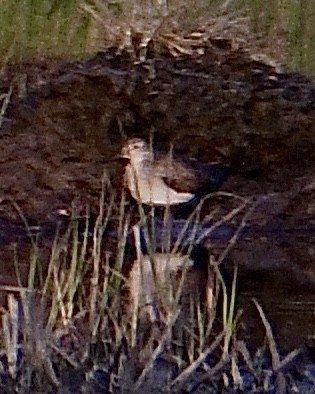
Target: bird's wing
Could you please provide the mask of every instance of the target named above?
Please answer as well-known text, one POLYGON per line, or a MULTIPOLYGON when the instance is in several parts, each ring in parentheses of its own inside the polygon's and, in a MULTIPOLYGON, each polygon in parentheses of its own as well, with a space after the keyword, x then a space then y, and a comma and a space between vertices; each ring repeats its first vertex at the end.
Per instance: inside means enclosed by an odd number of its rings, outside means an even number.
POLYGON ((159 175, 167 185, 179 192, 188 192, 192 193, 198 191, 209 193, 216 191, 223 183, 229 175, 229 167, 216 163, 205 164, 207 163, 202 163, 195 159, 178 160, 172 159, 168 154, 156 161, 159 175))
POLYGON ((170 156, 166 155, 156 161, 156 172, 163 180, 168 186, 179 192, 193 193, 199 186, 199 181, 200 181, 196 175, 197 175, 189 164, 187 166, 184 162, 172 159, 170 156))

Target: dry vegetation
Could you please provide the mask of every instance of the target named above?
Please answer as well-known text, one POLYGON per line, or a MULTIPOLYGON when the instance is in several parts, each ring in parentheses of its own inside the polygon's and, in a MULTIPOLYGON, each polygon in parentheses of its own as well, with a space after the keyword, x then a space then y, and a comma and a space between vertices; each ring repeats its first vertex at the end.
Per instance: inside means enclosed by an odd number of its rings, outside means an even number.
MULTIPOLYGON (((28 282, 24 287, 19 272, 19 261, 14 261, 19 287, 1 289, 7 292, 7 306, 2 309, 0 381, 1 392, 34 393, 46 392, 119 393, 190 393, 216 393, 219 388, 227 392, 261 390, 283 390, 291 382, 282 370, 298 355, 296 351, 281 359, 269 324, 259 304, 255 302, 266 331, 266 354, 261 349, 253 356, 236 333, 242 314, 236 311, 236 269, 230 290, 222 277, 217 262, 210 256, 206 268, 211 269, 205 298, 193 296, 187 303, 185 288, 188 271, 185 258, 179 263, 180 269, 175 283, 169 280, 170 273, 164 264, 160 271, 160 261, 155 254, 154 244, 149 227, 155 223, 155 215, 146 216, 139 206, 142 224, 130 229, 130 217, 125 208, 125 197, 121 201, 120 215, 116 231, 118 242, 114 245, 110 240, 112 233, 107 230, 113 214, 114 195, 104 186, 99 215, 91 228, 89 215, 79 218, 75 211, 67 231, 55 235, 47 271, 43 269, 37 242, 33 237, 28 282), (135 252, 136 259, 133 265, 139 271, 133 279, 126 272, 125 266, 131 258, 127 250, 135 252), (139 295, 141 291, 154 314, 144 314, 139 295), (139 234, 142 228, 150 254, 143 255, 139 234), (133 230, 136 236, 130 236, 133 230)), ((166 259, 177 258, 182 245, 187 244, 186 253, 195 245, 198 233, 190 230, 199 226, 201 203, 187 220, 180 238, 170 250, 166 259)), ((230 220, 247 203, 241 200, 237 207, 222 220, 230 220)), ((237 234, 233 235, 223 254, 236 242, 237 234)), ((243 224, 251 208, 247 205, 243 219, 243 224)), ((207 232, 216 227, 216 223, 207 227, 207 232)))
MULTIPOLYGON (((116 229, 117 243, 107 242, 108 227, 113 215, 114 196, 104 186, 99 215, 92 224, 88 211, 84 219, 74 212, 67 231, 56 234, 50 253, 48 267, 44 269, 38 249, 38 241, 30 233, 31 249, 27 286, 20 277, 18 260, 13 261, 19 286, 0 289, 7 293, 7 304, 2 309, 0 373, 0 386, 3 393, 81 392, 86 393, 216 393, 219 389, 223 392, 283 392, 294 389, 293 377, 284 369, 299 353, 294 351, 284 358, 280 356, 269 324, 259 304, 254 301, 266 331, 266 345, 252 355, 245 343, 236 336, 241 314, 236 311, 236 270, 231 286, 227 286, 220 273, 220 263, 236 241, 251 211, 247 201, 240 200, 237 208, 208 228, 208 232, 224 221, 228 221, 242 211, 244 219, 218 260, 208 257, 212 281, 208 283, 206 298, 193 299, 189 305, 187 319, 182 319, 186 269, 182 270, 174 285, 171 280, 165 290, 165 282, 171 273, 167 270, 159 277, 154 273, 159 263, 154 254, 154 240, 147 234, 146 244, 151 253, 144 258, 138 243, 132 242, 130 246, 136 251, 137 259, 130 278, 126 274, 125 265, 127 261, 126 246, 130 241, 130 218, 124 207, 123 197, 116 229), (136 295, 137 290, 145 291, 141 270, 141 263, 152 265, 145 279, 150 279, 149 294, 136 295), (143 318, 140 303, 143 298, 159 310, 149 314, 150 319, 143 318)), ((133 7, 124 11, 120 24, 113 28, 112 15, 121 15, 120 3, 113 3, 113 10, 108 11, 103 2, 94 0, 93 2, 81 2, 75 13, 72 26, 74 36, 79 31, 80 21, 85 22, 88 14, 93 20, 88 35, 84 29, 80 49, 87 36, 92 48, 114 43, 123 48, 133 46, 132 39, 139 37, 139 45, 145 49, 149 39, 156 38, 161 45, 167 45, 172 52, 192 51, 194 47, 192 38, 182 38, 172 33, 164 33, 174 25, 171 17, 178 9, 178 4, 172 3, 173 10, 166 8, 166 3, 160 2, 157 8, 148 7, 151 13, 150 18, 141 19, 133 7), (126 22, 131 14, 131 24, 126 22)), ((196 237, 193 230, 179 238, 170 256, 176 256, 185 238, 191 248, 206 235, 196 237)), ((15 52, 18 40, 12 36, 6 49, 5 63, 15 52)), ((199 206, 189 219, 186 229, 199 225, 199 206)), ((208 30, 212 32, 219 31, 226 19, 217 19, 208 30)), ((10 99, 10 92, 3 98, 0 122, 10 99)), ((207 31, 203 31, 193 39, 207 39, 207 31)), ((59 26, 57 37, 64 37, 64 30, 59 26)), ((180 15, 191 11, 185 6, 180 15)), ((235 26, 232 22, 228 25, 232 33, 235 26)), ((43 47, 33 42, 36 51, 43 47)), ((56 40, 56 48, 64 42, 56 40)), ((142 221, 145 216, 140 207, 142 221)), ((30 24, 25 18, 25 27, 30 24)))
POLYGON ((30 0, 21 0, 13 6, 11 1, 2 1, 0 19, 2 28, 0 34, 0 53, 2 66, 10 61, 28 60, 40 57, 66 58, 71 59, 88 55, 111 46, 122 48, 132 47, 135 42, 140 42, 143 47, 152 39, 170 47, 173 51, 184 50, 190 43, 184 39, 188 32, 202 33, 212 37, 232 38, 236 45, 243 45, 253 53, 271 58, 280 64, 288 64, 295 69, 304 68, 310 75, 314 75, 314 55, 313 25, 314 9, 312 1, 307 1, 302 7, 300 2, 282 1, 275 0, 270 3, 267 9, 261 0, 251 1, 192 0, 184 2, 180 0, 135 0, 131 1, 121 0, 106 1, 100 0, 70 0, 52 1, 44 0, 35 4, 30 0))

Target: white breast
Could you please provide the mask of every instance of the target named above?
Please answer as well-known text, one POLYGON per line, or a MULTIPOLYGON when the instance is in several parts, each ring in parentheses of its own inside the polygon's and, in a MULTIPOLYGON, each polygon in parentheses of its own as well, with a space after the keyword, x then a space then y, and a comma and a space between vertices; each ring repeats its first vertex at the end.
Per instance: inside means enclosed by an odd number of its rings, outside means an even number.
POLYGON ((155 173, 154 168, 148 163, 140 168, 136 168, 130 165, 127 166, 125 175, 126 179, 126 183, 134 199, 144 204, 165 206, 178 204, 186 202, 192 199, 194 195, 190 193, 181 193, 176 191, 168 186, 160 175, 155 173))

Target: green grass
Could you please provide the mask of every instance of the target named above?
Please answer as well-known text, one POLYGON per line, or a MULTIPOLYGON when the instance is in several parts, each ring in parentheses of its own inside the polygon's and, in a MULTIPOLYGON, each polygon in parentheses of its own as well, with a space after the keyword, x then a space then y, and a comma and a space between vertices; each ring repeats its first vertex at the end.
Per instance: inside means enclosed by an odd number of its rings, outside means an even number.
POLYGON ((250 27, 254 34, 264 37, 267 43, 267 49, 270 46, 268 40, 272 39, 274 48, 277 48, 279 42, 283 41, 283 47, 286 52, 285 62, 290 70, 304 72, 315 79, 315 51, 313 38, 315 34, 315 27, 313 22, 315 17, 315 3, 311 0, 299 0, 295 1, 287 0, 270 0, 267 8, 264 1, 256 0, 240 0, 231 3, 232 8, 240 12, 244 12, 250 16, 250 27))
MULTIPOLYGON (((51 249, 48 265, 45 269, 40 257, 38 241, 32 237, 27 283, 23 282, 19 270, 19 258, 14 259, 18 288, 2 289, 8 291, 7 306, 2 312, 2 322, 0 334, 1 355, 0 370, 5 379, 0 384, 0 389, 22 393, 38 387, 38 392, 44 389, 56 390, 63 385, 71 384, 71 375, 81 379, 82 387, 91 388, 93 384, 92 373, 94 368, 98 367, 109 372, 113 385, 143 391, 160 358, 164 357, 176 366, 177 372, 165 386, 166 392, 178 392, 198 370, 211 380, 214 393, 218 386, 233 385, 233 389, 241 389, 244 385, 239 366, 245 364, 254 377, 256 387, 271 387, 274 383, 263 380, 265 372, 259 365, 259 354, 250 356, 245 344, 237 339, 236 332, 241 317, 236 308, 237 288, 237 270, 230 289, 226 284, 217 267, 217 285, 221 289, 222 301, 215 292, 212 315, 208 316, 199 302, 191 305, 189 325, 180 324, 180 300, 185 278, 185 271, 176 290, 172 292, 159 291, 158 297, 164 313, 163 326, 156 331, 152 327, 149 335, 143 332, 138 306, 127 313, 124 292, 128 284, 128 278, 124 276, 125 247, 130 226, 130 218, 125 210, 125 196, 122 196, 118 221, 118 243, 114 246, 110 243, 104 251, 104 235, 112 217, 115 198, 104 183, 99 215, 91 231, 89 211, 86 212, 84 230, 80 230, 76 211, 65 233, 57 233, 51 249), (206 361, 211 356, 214 360, 211 369, 206 361), (215 321, 221 322, 221 330, 215 329, 215 321), (24 357, 19 360, 20 348, 24 357)), ((81 54, 89 51, 90 46, 96 47, 90 29, 96 29, 97 37, 111 29, 114 16, 123 29, 127 28, 126 20, 132 11, 132 6, 125 7, 123 2, 112 2, 105 9, 101 2, 87 2, 84 7, 76 1, 2 1, 0 17, 0 50, 2 61, 13 58, 22 59, 43 56, 63 57, 81 54)), ((271 363, 267 371, 268 375, 276 374, 281 389, 286 384, 283 370, 287 363, 295 357, 296 351, 281 359, 269 324, 260 306, 255 302, 266 331, 267 347, 271 355, 271 363)), ((145 234, 157 290, 162 286, 156 278, 154 257, 155 241, 149 234, 149 229, 155 227, 153 214, 145 234)), ((300 32, 294 10, 290 8, 292 48, 301 48, 300 32)), ((246 201, 240 200, 238 207, 220 220, 214 227, 233 219, 237 214, 245 211, 244 218, 250 210, 246 201)), ((217 263, 221 261, 235 243, 245 223, 245 218, 240 227, 217 263)), ((199 225, 201 205, 200 205, 186 223, 199 225)), ((171 252, 176 253, 186 235, 185 228, 171 252)), ((192 245, 197 240, 193 230, 188 236, 192 245)), ((176 10, 179 3, 169 2, 170 11, 176 10)), ((140 19, 147 16, 138 10, 140 19)), ((140 216, 144 221, 145 215, 141 209, 140 216)), ((303 58, 301 54, 291 59, 303 58)), ((15 204, 22 219, 23 214, 15 204)), ((167 241, 164 249, 170 249, 167 241)), ((293 67, 299 67, 297 60, 293 67)))
MULTIPOLYGON (((240 341, 236 335, 241 316, 236 307, 237 287, 237 273, 236 269, 231 286, 226 284, 213 257, 209 262, 216 272, 213 290, 213 303, 209 309, 198 299, 192 299, 185 320, 181 320, 183 291, 187 271, 183 270, 178 284, 174 289, 170 289, 172 282, 168 282, 169 291, 160 291, 158 281, 154 283, 158 290, 157 307, 161 309, 162 318, 159 325, 142 320, 138 303, 134 310, 128 294, 129 279, 124 268, 128 258, 125 252, 128 234, 131 230, 129 213, 125 210, 125 197, 122 193, 119 218, 115 217, 118 228, 118 241, 114 244, 108 239, 107 228, 114 215, 113 209, 118 200, 104 180, 99 214, 92 227, 88 209, 84 218, 78 218, 78 213, 74 211, 68 227, 64 232, 58 231, 52 243, 48 265, 40 257, 39 240, 31 237, 29 275, 24 282, 19 271, 18 252, 14 261, 19 286, 15 288, 2 288, 7 294, 7 307, 2 309, 2 323, 0 329, 0 392, 51 392, 71 386, 78 380, 81 390, 95 390, 95 384, 119 388, 120 392, 179 393, 181 389, 189 387, 194 379, 206 381, 208 393, 217 392, 218 387, 226 387, 227 392, 244 387, 243 376, 239 367, 245 365, 255 379, 255 387, 272 387, 274 383, 271 378, 276 373, 282 386, 286 387, 286 378, 282 370, 298 353, 293 351, 284 360, 280 357, 270 326, 259 304, 255 301, 262 323, 266 329, 267 347, 272 357, 267 371, 270 381, 264 380, 266 369, 262 369, 259 354, 251 356, 244 342, 240 341), (153 376, 162 361, 166 364, 164 376, 165 381, 160 388, 153 376), (104 377, 96 382, 94 373, 96 369, 111 376, 108 383, 104 377)), ((245 219, 250 209, 240 198, 239 207, 223 218, 221 224, 231 220, 242 211, 245 219)), ((184 239, 194 245, 197 236, 194 231, 181 235, 182 240, 176 243, 176 252, 184 239)), ((201 210, 204 206, 202 201, 188 220, 199 225, 201 210)), ((151 264, 156 264, 154 256, 154 242, 148 230, 148 240, 151 244, 151 264)), ((148 220, 150 226, 155 226, 155 217, 153 213, 148 220)), ((19 213, 27 228, 27 223, 17 205, 12 202, 19 213)), ((143 221, 148 219, 140 208, 143 221)), ((135 242, 131 247, 138 248, 135 242)), ((142 257, 139 249, 138 259, 142 257)))
MULTIPOLYGON (((248 27, 255 43, 255 36, 265 37, 266 52, 271 37, 279 48, 271 52, 271 56, 278 51, 286 50, 286 61, 292 70, 303 70, 310 75, 315 75, 314 42, 314 21, 315 10, 312 0, 304 1, 286 1, 272 0, 266 9, 264 1, 237 0, 224 2, 220 1, 193 0, 186 2, 179 0, 171 0, 167 2, 155 2, 116 0, 108 2, 101 0, 19 0, 15 1, 3 0, 1 4, 0 23, 0 54, 1 64, 5 64, 8 60, 23 61, 41 57, 64 58, 69 59, 81 57, 112 45, 125 45, 129 30, 144 32, 150 36, 155 35, 157 31, 168 32, 176 26, 177 31, 195 29, 206 22, 212 23, 218 15, 226 12, 235 17, 242 15, 249 16, 248 27)), ((240 24, 244 25, 244 18, 240 24)), ((245 27, 240 25, 240 30, 245 27)), ((216 26, 213 33, 216 34, 216 26)))
POLYGON ((41 56, 60 57, 67 57, 69 53, 74 56, 86 52, 86 48, 90 22, 90 16, 86 13, 80 12, 77 0, 41 0, 37 1, 33 0, 6 1, 1 1, 0 26, 1 24, 0 39, 0 55, 2 59, 9 58, 13 58, 19 60, 36 58, 41 56))

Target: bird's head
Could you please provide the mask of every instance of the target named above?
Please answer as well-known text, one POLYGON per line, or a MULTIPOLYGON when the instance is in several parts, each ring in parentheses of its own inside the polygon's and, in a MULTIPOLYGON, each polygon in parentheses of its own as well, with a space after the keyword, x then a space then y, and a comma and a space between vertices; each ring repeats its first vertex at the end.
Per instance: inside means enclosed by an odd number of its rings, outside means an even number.
POLYGON ((153 153, 150 148, 148 144, 143 140, 138 138, 134 138, 127 141, 127 143, 122 147, 121 156, 122 160, 127 160, 133 165, 141 164, 144 161, 153 159, 153 153))

